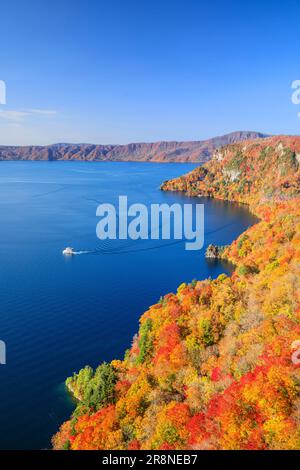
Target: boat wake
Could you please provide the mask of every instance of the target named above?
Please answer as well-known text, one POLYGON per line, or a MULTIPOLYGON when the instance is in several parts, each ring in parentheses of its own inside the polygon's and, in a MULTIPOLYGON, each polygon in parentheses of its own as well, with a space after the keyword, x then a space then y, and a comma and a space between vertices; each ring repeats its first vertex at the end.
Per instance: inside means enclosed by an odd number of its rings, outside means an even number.
POLYGON ((76 251, 72 248, 70 247, 66 247, 62 252, 62 254, 66 256, 70 256, 86 254, 92 253, 92 251, 84 250, 76 251))
MULTIPOLYGON (((140 245, 141 240, 133 240, 121 241, 121 243, 119 239, 116 245, 111 243, 110 244, 111 240, 101 242, 101 246, 98 246, 91 250, 86 250, 74 251, 74 249, 70 247, 65 248, 62 253, 66 256, 81 255, 85 254, 98 255, 112 255, 134 253, 138 252, 154 250, 159 249, 163 249, 170 246, 175 245, 187 242, 184 238, 181 240, 170 240, 170 242, 165 241, 162 243, 157 243, 157 241, 151 246, 140 245)), ((215 233, 220 232, 225 229, 235 224, 232 222, 221 226, 213 230, 206 232, 206 236, 215 233)))

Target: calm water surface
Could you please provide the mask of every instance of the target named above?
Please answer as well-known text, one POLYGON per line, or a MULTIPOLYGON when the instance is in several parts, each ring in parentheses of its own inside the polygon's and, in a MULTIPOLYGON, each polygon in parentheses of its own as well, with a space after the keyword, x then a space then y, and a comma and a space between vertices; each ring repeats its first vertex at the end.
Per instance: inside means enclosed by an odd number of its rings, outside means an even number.
MULTIPOLYGON (((69 416, 73 408, 72 401, 65 392, 63 384, 65 378, 87 364, 95 366, 102 361, 122 357, 137 329, 139 316, 163 294, 175 290, 180 283, 215 275, 230 270, 229 266, 217 262, 209 263, 204 258, 204 249, 198 252, 186 251, 183 243, 165 244, 161 249, 158 242, 122 242, 109 255, 110 244, 100 242, 96 236, 96 207, 101 202, 117 203, 118 195, 128 195, 128 203, 199 203, 181 195, 161 192, 159 186, 163 180, 178 176, 194 168, 193 164, 41 162, 0 162, 0 338, 7 344, 7 364, 0 367, 0 449, 32 449, 49 448, 51 436, 57 431, 59 424, 69 416), (78 250, 100 250, 97 255, 82 255, 67 259, 60 253, 68 244, 78 250)), ((204 199, 205 206, 205 247, 210 243, 228 244, 255 220, 243 206, 204 199)))

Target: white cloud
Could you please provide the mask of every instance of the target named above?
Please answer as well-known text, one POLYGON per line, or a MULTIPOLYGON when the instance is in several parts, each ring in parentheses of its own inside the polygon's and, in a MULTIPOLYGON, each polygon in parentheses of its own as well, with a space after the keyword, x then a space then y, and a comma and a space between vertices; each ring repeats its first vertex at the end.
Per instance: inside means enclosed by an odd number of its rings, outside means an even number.
POLYGON ((45 115, 47 116, 56 115, 57 113, 57 111, 56 110, 44 109, 30 109, 26 111, 30 112, 28 113, 35 114, 45 115))
POLYGON ((7 110, 0 110, 0 118, 10 121, 23 121, 25 117, 31 114, 25 111, 7 110))
POLYGON ((57 114, 57 110, 39 109, 26 109, 24 110, 0 110, 0 118, 12 122, 17 122, 24 121, 27 117, 37 115, 48 116, 52 116, 57 114))

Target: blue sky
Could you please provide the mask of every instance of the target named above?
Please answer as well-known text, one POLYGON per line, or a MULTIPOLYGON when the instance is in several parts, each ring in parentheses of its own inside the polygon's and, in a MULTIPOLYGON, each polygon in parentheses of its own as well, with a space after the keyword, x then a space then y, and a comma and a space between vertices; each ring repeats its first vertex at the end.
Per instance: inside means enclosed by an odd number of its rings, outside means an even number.
POLYGON ((256 130, 269 133, 300 134, 300 107, 291 103, 291 83, 300 78, 299 39, 300 1, 263 1, 139 0, 63 0, 59 1, 11 0, 1 3, 0 54, 0 79, 5 81, 7 88, 7 105, 0 105, 0 144, 47 144, 59 142, 125 143, 136 141, 177 140, 202 139, 236 130, 256 130))

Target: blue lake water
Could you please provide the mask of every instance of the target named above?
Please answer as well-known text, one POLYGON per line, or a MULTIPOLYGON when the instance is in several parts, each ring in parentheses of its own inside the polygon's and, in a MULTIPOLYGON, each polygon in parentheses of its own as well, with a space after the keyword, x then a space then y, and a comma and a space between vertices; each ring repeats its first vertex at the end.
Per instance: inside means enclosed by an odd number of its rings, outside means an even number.
POLYGON ((128 203, 205 203, 205 247, 210 243, 227 244, 255 221, 245 207, 220 201, 191 199, 179 194, 161 192, 158 187, 164 180, 178 176, 195 168, 192 164, 119 163, 48 162, 0 162, 0 340, 5 341, 7 348, 7 365, 0 365, 0 449, 34 449, 49 448, 51 437, 73 409, 72 401, 65 392, 63 384, 65 378, 87 364, 97 366, 100 362, 122 357, 137 330, 139 316, 163 294, 173 291, 182 283, 217 275, 230 269, 229 265, 205 260, 203 251, 185 251, 183 242, 170 244, 150 241, 120 242, 112 250, 108 243, 101 243, 96 236, 96 208, 101 201, 116 204, 119 195, 128 195, 128 203), (62 249, 69 245, 78 250, 100 250, 96 254, 76 256, 68 259, 62 255, 62 249))

